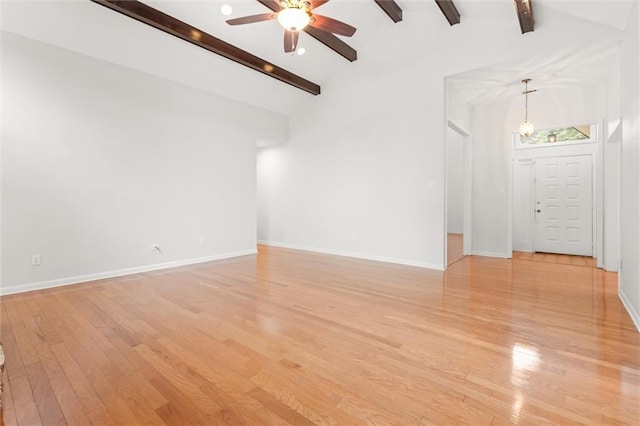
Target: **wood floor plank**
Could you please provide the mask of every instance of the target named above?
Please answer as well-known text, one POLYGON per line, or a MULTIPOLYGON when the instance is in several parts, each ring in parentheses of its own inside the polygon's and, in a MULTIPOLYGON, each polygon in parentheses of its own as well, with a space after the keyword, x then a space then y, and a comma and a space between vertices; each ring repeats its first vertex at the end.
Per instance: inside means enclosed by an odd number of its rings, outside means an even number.
MULTIPOLYGON (((3 351, 5 355, 5 367, 8 374, 3 375, 7 378, 9 373, 13 379, 16 379, 26 377, 26 372, 18 344, 15 338, 14 329, 7 313, 7 310, 3 304, 1 311, 2 316, 1 325, 3 347, 3 351)), ((21 324, 17 321, 16 326, 17 327, 21 324)))
POLYGON ((52 345, 52 350, 61 366, 82 406, 83 411, 90 420, 92 424, 97 424, 112 425, 116 423, 100 397, 95 390, 87 376, 85 376, 84 371, 76 362, 63 343, 59 343, 52 345))
MULTIPOLYGON (((66 336, 64 344, 68 352, 73 354, 74 360, 81 369, 112 418, 133 424, 145 413, 144 406, 137 403, 136 398, 131 398, 129 390, 124 388, 123 383, 126 379, 119 367, 103 357, 106 353, 107 346, 99 346, 95 344, 96 340, 90 341, 98 350, 88 350, 82 347, 81 339, 73 339, 66 336)), ((94 332, 93 337, 99 337, 94 332)))
MULTIPOLYGON (((167 402, 156 389, 147 382, 140 373, 131 365, 127 361, 107 337, 115 328, 121 331, 117 323, 104 315, 100 314, 102 318, 99 322, 92 322, 88 330, 94 330, 96 326, 100 333, 93 333, 89 339, 82 339, 82 334, 76 334, 72 332, 64 336, 64 340, 70 344, 79 343, 75 347, 82 346, 84 351, 77 350, 83 359, 90 358, 94 361, 93 365, 78 361, 96 375, 98 381, 94 385, 102 386, 103 395, 108 398, 116 398, 119 404, 124 403, 137 419, 144 419, 149 423, 162 423, 162 419, 156 414, 156 409, 167 402), (104 387, 103 376, 108 381, 109 387, 104 387), (98 371, 93 370, 94 366, 98 371)), ((92 309, 88 303, 84 306, 92 309)), ((97 312, 93 309, 92 316, 97 312)))
POLYGON ((9 388, 8 378, 7 374, 3 374, 3 385, 2 398, 3 418, 5 426, 18 426, 18 421, 16 416, 16 412, 10 386, 9 388))
POLYGON ((39 395, 38 386, 47 377, 33 376, 29 377, 29 366, 39 362, 39 358, 32 341, 36 338, 27 327, 33 319, 22 311, 24 299, 18 297, 15 303, 9 306, 3 305, 4 326, 10 327, 3 330, 4 348, 6 360, 6 372, 16 418, 18 425, 35 425, 42 424, 42 420, 34 394, 39 395))
POLYGON ((40 325, 46 323, 41 320, 40 306, 38 302, 40 298, 39 295, 32 298, 23 298, 17 303, 18 311, 21 315, 22 324, 28 331, 30 346, 34 352, 38 355, 39 361, 25 365, 25 370, 27 374, 36 405, 42 419, 46 419, 45 423, 55 425, 63 425, 67 424, 66 416, 63 414, 58 401, 59 395, 54 394, 49 377, 44 367, 43 363, 53 359, 54 357, 49 348, 47 340, 42 330, 40 325))
POLYGON ((66 420, 69 425, 85 425, 91 423, 84 411, 81 403, 66 375, 56 359, 50 359, 42 362, 51 385, 51 390, 58 402, 66 420))
POLYGON ((124 340, 119 336, 115 335, 110 337, 110 341, 119 350, 121 355, 125 358, 126 362, 136 367, 139 371, 143 379, 159 394, 161 399, 154 405, 158 405, 156 412, 167 424, 207 424, 212 421, 179 389, 178 383, 171 382, 163 371, 157 370, 153 363, 149 363, 143 356, 141 356, 137 347, 132 347, 124 340), (171 422, 181 420, 177 423, 171 422))
POLYGON ((33 395, 31 385, 27 377, 22 377, 15 379, 10 378, 8 382, 13 399, 13 403, 16 410, 16 416, 18 425, 42 425, 43 423, 38 410, 35 399, 33 395))
POLYGON ((216 419, 221 408, 219 404, 203 392, 195 383, 166 361, 166 355, 158 349, 153 349, 142 343, 135 348, 136 352, 158 371, 162 376, 166 377, 168 381, 174 385, 176 389, 186 397, 198 409, 196 410, 207 418, 209 423, 216 419))
POLYGON ((58 402, 57 397, 51 397, 54 393, 45 370, 40 361, 26 366, 30 385, 41 419, 44 419, 44 423, 54 425, 66 425, 67 422, 58 402))
POLYGON ((184 348, 167 339, 161 339, 156 342, 148 342, 157 354, 163 354, 169 358, 180 361, 172 363, 170 369, 172 375, 178 375, 188 381, 193 386, 197 386, 199 398, 205 397, 207 401, 214 401, 218 408, 213 415, 217 423, 221 423, 233 425, 246 424, 262 424, 260 417, 253 414, 265 407, 246 392, 254 385, 240 374, 226 370, 211 369, 209 365, 219 363, 214 359, 208 359, 187 343, 184 348))
MULTIPOLYGON (((20 356, 20 364, 23 366, 40 361, 38 355, 32 342, 38 338, 29 332, 23 318, 20 308, 22 304, 22 300, 18 298, 14 304, 5 304, 8 321, 12 329, 13 338, 16 345, 13 353, 19 352, 20 356)), ((26 371, 18 367, 19 371, 15 371, 20 376, 26 376, 26 371)), ((7 370, 11 362, 7 359, 7 370)))
POLYGON ((257 255, 2 297, 2 336, 6 359, 5 419, 7 424, 226 424, 230 425, 369 424, 640 424, 640 336, 617 296, 617 275, 593 268, 593 259, 541 253, 514 253, 514 260, 467 256, 454 263, 446 272, 262 246, 257 255))
POLYGON ((303 426, 306 425, 313 425, 314 423, 305 416, 302 415, 284 403, 278 400, 275 396, 270 394, 261 388, 256 386, 247 393, 261 403, 267 410, 276 415, 278 421, 284 421, 290 424, 303 426))

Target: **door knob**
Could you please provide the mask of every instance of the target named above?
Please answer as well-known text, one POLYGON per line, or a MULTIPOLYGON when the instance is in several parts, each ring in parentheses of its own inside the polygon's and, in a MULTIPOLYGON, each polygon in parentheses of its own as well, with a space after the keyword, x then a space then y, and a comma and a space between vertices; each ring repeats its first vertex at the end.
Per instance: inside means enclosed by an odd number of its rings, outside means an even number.
POLYGON ((539 213, 542 211, 539 209, 537 209, 536 212, 539 213))

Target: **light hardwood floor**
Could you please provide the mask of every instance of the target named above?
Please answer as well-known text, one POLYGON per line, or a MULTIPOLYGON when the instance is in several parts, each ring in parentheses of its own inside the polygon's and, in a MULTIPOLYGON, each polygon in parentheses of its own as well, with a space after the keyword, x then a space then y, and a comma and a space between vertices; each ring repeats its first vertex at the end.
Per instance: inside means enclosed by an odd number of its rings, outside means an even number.
POLYGON ((447 265, 451 265, 464 257, 463 250, 463 234, 459 234, 447 233, 447 265))
POLYGON ((593 257, 547 253, 519 252, 514 250, 513 255, 514 259, 561 264, 595 267, 596 263, 593 257))
POLYGON ((445 272, 260 246, 259 255, 24 294, 2 297, 2 338, 6 356, 5 416, 7 425, 67 424, 260 424, 336 424, 340 425, 381 424, 626 424, 639 424, 640 336, 618 300, 615 275, 591 267, 467 256, 445 272))

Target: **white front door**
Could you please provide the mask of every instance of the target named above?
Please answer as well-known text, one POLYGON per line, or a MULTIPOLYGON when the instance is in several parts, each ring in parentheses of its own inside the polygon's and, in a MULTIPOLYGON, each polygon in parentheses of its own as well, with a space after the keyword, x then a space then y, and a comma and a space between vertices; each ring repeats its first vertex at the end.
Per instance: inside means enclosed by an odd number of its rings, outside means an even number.
POLYGON ((572 157, 544 158, 535 160, 535 251, 542 252, 589 256, 593 256, 592 234, 592 156, 574 156, 572 157))

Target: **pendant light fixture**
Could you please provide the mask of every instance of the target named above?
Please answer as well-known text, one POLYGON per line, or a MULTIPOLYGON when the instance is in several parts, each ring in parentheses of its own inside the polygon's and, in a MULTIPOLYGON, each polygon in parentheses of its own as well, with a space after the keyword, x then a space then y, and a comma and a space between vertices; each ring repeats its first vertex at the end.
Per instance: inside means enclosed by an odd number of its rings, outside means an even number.
POLYGON ((525 119, 521 123, 519 129, 521 136, 528 138, 533 134, 534 130, 534 126, 532 122, 528 121, 528 94, 538 91, 536 90, 528 90, 528 84, 532 79, 525 79, 521 81, 525 84, 525 90, 523 93, 525 96, 525 119))

